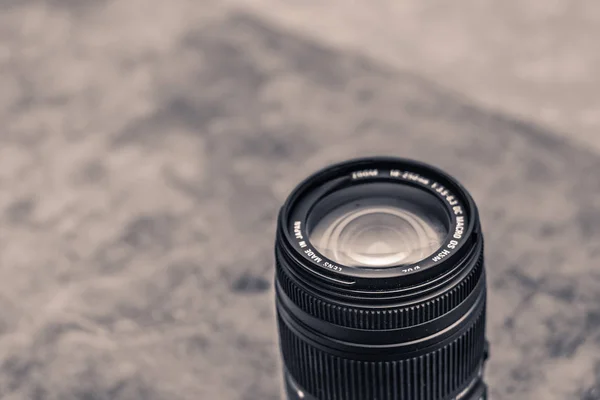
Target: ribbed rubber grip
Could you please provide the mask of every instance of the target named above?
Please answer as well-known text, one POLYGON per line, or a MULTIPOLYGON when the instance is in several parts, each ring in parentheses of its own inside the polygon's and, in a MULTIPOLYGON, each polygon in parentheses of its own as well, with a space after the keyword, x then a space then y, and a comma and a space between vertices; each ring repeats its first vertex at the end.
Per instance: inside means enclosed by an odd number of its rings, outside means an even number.
POLYGON ((279 317, 279 324, 282 354, 288 371, 296 382, 310 394, 321 400, 444 400, 453 398, 477 377, 485 352, 485 341, 484 334, 485 324, 484 307, 471 325, 455 340, 441 348, 414 358, 405 358, 394 361, 368 362, 335 356, 322 351, 295 335, 279 317))
POLYGON ((277 277, 282 289, 292 302, 305 312, 318 319, 341 326, 358 329, 377 330, 400 329, 417 325, 433 320, 449 312, 465 300, 474 289, 478 282, 483 270, 483 250, 476 265, 466 277, 454 287, 434 299, 407 307, 394 307, 383 310, 371 309, 336 305, 326 300, 314 296, 292 281, 284 271, 281 265, 277 264, 277 277))

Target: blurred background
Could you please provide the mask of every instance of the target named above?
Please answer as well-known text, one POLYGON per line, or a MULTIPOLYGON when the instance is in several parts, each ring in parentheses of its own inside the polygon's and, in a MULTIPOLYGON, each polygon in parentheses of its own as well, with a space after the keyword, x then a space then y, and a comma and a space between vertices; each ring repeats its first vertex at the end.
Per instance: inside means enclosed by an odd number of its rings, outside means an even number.
POLYGON ((593 0, 454 1, 174 0, 0 0, 0 398, 4 400, 207 399, 274 400, 280 398, 280 365, 274 315, 272 246, 277 209, 298 181, 321 166, 352 157, 378 154, 404 156, 430 162, 455 175, 470 189, 480 207, 485 233, 489 291, 488 334, 493 350, 487 373, 493 399, 600 400, 600 67, 600 4, 593 0))

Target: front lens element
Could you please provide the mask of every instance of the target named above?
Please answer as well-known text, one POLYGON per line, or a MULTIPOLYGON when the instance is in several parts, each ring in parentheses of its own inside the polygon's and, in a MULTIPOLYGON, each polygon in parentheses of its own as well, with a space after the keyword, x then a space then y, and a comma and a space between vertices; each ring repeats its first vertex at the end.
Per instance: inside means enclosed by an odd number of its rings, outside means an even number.
POLYGON ((439 249, 448 233, 448 218, 441 202, 432 195, 416 188, 387 184, 371 184, 351 188, 334 193, 332 197, 324 200, 322 207, 317 206, 318 213, 325 212, 320 208, 331 208, 315 224, 310 233, 309 240, 322 254, 340 264, 353 267, 371 267, 378 268, 416 263, 432 254, 439 249), (342 204, 336 205, 336 198, 342 204))

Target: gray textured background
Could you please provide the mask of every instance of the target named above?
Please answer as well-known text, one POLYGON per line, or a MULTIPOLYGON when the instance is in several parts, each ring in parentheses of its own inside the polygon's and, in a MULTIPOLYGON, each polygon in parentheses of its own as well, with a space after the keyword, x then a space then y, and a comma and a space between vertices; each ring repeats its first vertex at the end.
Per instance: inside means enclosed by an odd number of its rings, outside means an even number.
POLYGON ((456 175, 471 190, 479 204, 486 235, 490 298, 488 332, 493 348, 488 374, 493 399, 600 399, 600 153, 597 70, 600 50, 591 45, 599 32, 597 3, 577 1, 472 2, 395 2, 379 0, 341 9, 340 2, 208 1, 0 0, 0 397, 4 400, 207 399, 278 400, 280 383, 272 288, 272 246, 277 209, 296 182, 315 169, 353 156, 379 154, 406 156, 432 162, 456 175))

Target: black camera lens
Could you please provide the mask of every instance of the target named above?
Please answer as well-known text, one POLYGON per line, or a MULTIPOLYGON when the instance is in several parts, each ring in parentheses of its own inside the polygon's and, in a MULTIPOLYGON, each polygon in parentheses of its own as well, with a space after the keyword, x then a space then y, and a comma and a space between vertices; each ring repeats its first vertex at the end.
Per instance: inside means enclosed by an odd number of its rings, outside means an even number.
POLYGON ((313 175, 296 187, 282 207, 279 217, 275 250, 276 260, 276 296, 279 332, 288 399, 327 400, 480 400, 486 397, 483 369, 487 354, 485 335, 486 292, 483 259, 483 241, 477 209, 470 195, 456 180, 438 169, 415 161, 385 157, 353 160, 332 166, 313 175))

